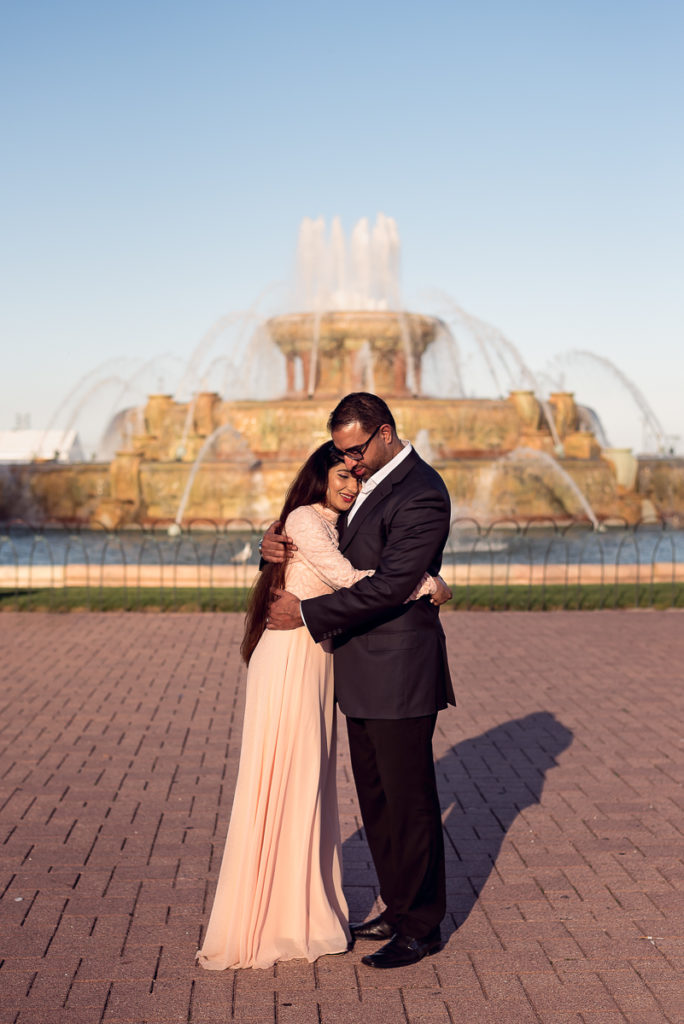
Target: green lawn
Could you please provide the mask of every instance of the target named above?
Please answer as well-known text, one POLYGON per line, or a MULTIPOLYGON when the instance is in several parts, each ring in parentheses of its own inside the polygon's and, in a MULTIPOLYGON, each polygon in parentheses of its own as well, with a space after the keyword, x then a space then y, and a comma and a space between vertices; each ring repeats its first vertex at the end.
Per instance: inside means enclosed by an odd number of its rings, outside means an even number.
POLYGON ((0 610, 43 611, 138 611, 245 611, 250 588, 190 588, 128 587, 108 587, 100 588, 70 587, 66 588, 46 588, 20 591, 0 590, 0 610))
POLYGON ((566 609, 571 610, 586 610, 618 608, 652 607, 657 608, 684 607, 684 583, 627 584, 615 585, 536 585, 532 586, 520 585, 501 586, 475 585, 469 587, 452 587, 453 597, 446 607, 457 609, 526 610, 536 611, 566 609))
MULTIPOLYGON (((249 588, 165 588, 80 588, 74 587, 25 590, 0 590, 0 610, 97 611, 245 611, 249 588)), ((656 583, 652 585, 643 583, 612 586, 591 585, 505 586, 474 585, 470 587, 453 587, 453 598, 444 609, 541 610, 567 609, 582 610, 615 608, 653 607, 657 608, 684 607, 684 583, 656 583)))

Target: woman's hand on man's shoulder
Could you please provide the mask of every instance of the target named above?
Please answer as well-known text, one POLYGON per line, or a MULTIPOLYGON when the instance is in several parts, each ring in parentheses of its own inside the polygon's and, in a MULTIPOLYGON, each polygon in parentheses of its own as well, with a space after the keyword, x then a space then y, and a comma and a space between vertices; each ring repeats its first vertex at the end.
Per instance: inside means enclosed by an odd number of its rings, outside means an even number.
POLYGON ((439 606, 451 600, 453 595, 451 590, 440 575, 434 577, 436 588, 430 599, 433 605, 439 606))

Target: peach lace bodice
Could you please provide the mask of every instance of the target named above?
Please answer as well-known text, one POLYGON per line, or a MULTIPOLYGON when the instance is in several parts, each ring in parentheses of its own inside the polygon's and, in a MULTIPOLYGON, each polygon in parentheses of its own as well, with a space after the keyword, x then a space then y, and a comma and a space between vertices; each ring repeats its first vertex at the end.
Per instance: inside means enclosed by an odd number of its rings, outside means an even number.
MULTIPOLYGON (((295 508, 287 518, 283 531, 293 540, 297 548, 286 570, 286 589, 302 600, 318 596, 351 586, 358 581, 373 574, 374 570, 356 570, 351 563, 339 550, 339 539, 336 526, 339 514, 319 503, 295 508)), ((414 599, 433 593, 435 589, 434 579, 425 574, 409 598, 414 599)))

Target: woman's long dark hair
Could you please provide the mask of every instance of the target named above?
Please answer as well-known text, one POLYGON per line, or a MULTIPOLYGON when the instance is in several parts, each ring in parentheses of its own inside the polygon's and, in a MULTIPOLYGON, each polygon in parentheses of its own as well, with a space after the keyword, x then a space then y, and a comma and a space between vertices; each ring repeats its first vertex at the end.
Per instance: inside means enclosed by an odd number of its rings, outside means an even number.
MULTIPOLYGON (((284 528, 287 517, 296 507, 325 502, 330 468, 342 460, 331 442, 326 442, 313 452, 298 472, 287 493, 284 504, 279 516, 279 532, 284 528)), ((250 595, 246 617, 244 633, 240 650, 244 661, 247 665, 255 648, 265 629, 273 589, 284 589, 286 562, 280 563, 266 563, 250 595)))

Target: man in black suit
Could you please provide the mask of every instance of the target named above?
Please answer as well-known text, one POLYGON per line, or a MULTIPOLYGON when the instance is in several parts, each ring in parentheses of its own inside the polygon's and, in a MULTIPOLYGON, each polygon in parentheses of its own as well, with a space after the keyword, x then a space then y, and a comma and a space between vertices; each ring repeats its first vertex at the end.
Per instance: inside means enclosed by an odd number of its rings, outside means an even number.
MULTIPOLYGON (((454 701, 439 610, 428 598, 404 603, 424 572, 437 575, 450 525, 450 498, 441 477, 397 436, 395 422, 385 402, 373 394, 361 392, 345 396, 332 413, 328 424, 335 446, 363 484, 352 510, 339 521, 340 549, 357 568, 376 568, 374 575, 336 593, 302 601, 282 590, 270 608, 268 629, 296 628, 305 624, 316 642, 333 638, 336 698, 347 719, 352 765, 364 825, 386 909, 379 917, 351 928, 355 939, 385 940, 385 946, 362 960, 371 967, 388 968, 414 963, 441 948, 440 924, 445 912, 444 846, 431 743, 437 712, 454 701)), ((265 560, 281 561, 289 541, 270 530, 262 542, 265 560)))

